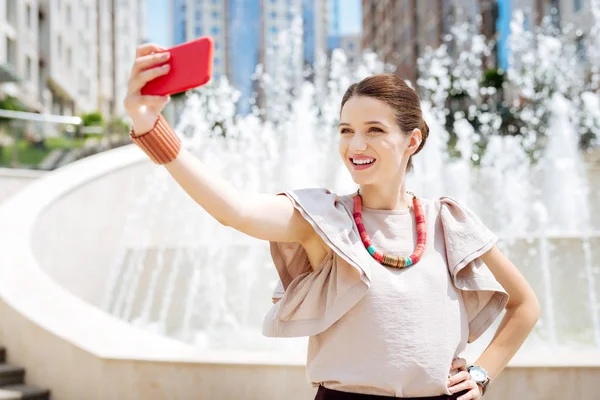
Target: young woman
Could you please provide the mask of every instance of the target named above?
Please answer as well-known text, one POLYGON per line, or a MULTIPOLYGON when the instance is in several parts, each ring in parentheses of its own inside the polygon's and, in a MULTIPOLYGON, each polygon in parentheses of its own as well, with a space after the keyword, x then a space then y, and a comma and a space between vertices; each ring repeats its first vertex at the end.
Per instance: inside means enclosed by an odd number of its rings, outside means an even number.
POLYGON ((524 342, 541 313, 534 293, 519 271, 495 246, 496 238, 468 209, 452 198, 424 199, 405 190, 405 175, 411 167, 411 157, 421 150, 429 134, 417 94, 395 75, 375 75, 349 87, 342 100, 339 127, 340 156, 359 188, 355 193, 339 196, 325 189, 305 189, 279 195, 243 193, 208 171, 199 160, 181 147, 181 142, 160 114, 169 98, 142 96, 140 90, 146 82, 168 72, 168 67, 157 67, 169 57, 158 45, 140 45, 129 83, 125 106, 133 122, 131 138, 156 164, 162 164, 187 193, 220 223, 259 239, 271 241, 271 253, 281 281, 281 292, 273 297, 276 303, 265 319, 263 333, 268 336, 310 336, 306 372, 311 383, 318 388, 316 399, 479 399, 524 342), (467 368, 466 361, 457 356, 486 330, 504 309, 506 313, 491 343, 476 362, 467 368))

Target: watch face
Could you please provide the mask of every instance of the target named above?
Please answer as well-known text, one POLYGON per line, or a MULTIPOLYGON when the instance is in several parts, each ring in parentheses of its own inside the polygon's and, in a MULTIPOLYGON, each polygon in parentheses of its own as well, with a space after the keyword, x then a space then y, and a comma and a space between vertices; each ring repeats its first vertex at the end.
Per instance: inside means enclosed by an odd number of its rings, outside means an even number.
POLYGON ((478 367, 472 367, 469 372, 471 376, 471 378, 477 382, 482 382, 486 380, 487 376, 486 372, 482 369, 478 367))

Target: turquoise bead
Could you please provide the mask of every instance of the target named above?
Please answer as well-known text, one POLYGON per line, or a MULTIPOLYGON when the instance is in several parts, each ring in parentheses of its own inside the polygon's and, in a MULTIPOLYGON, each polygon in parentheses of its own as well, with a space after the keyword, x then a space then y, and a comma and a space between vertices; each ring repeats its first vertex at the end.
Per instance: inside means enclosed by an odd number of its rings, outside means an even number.
POLYGON ((412 265, 412 259, 409 257, 405 257, 406 262, 406 266, 408 266, 412 265))
POLYGON ((373 256, 373 254, 374 254, 376 250, 372 247, 374 246, 369 246, 367 249, 371 256, 373 256))

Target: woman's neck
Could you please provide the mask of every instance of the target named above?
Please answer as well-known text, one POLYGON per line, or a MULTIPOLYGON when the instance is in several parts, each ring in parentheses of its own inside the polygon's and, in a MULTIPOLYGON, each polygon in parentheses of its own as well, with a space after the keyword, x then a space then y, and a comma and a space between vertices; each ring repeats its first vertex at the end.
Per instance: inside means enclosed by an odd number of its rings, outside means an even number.
POLYGON ((360 185, 360 192, 363 206, 367 208, 383 210, 400 210, 408 208, 411 203, 411 197, 406 193, 404 181, 399 185, 360 185))

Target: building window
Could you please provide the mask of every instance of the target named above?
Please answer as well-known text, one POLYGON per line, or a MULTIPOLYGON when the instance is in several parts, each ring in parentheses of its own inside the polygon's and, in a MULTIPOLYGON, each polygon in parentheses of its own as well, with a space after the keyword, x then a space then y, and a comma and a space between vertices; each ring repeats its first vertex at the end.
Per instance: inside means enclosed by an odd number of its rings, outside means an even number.
POLYGON ((216 26, 213 26, 211 30, 212 34, 214 35, 218 35, 220 32, 220 28, 216 26))
POLYGON ((12 69, 16 71, 16 42, 8 37, 6 37, 6 59, 7 63, 12 69))
POLYGON ((31 81, 33 76, 32 65, 32 61, 30 56, 26 56, 26 63, 25 74, 26 80, 27 80, 31 81))
POLYGON ((278 28, 275 26, 271 26, 270 30, 272 34, 277 34, 278 32, 278 28))
POLYGON ((198 9, 195 13, 195 17, 196 21, 201 21, 202 19, 202 12, 199 10, 198 9))
POLYGON ((26 9, 26 24, 28 28, 31 28, 32 26, 32 14, 31 5, 29 4, 27 4, 26 9))
POLYGON ((586 50, 584 36, 579 34, 576 38, 576 49, 577 57, 580 62, 584 62, 586 59, 586 50))
POLYGON ((70 47, 68 47, 67 50, 66 55, 67 61, 67 65, 70 69, 72 66, 72 51, 70 47))
POLYGON ((270 14, 271 19, 276 19, 277 17, 277 13, 276 11, 272 11, 270 14))
POLYGON ((18 0, 6 0, 6 20, 11 24, 16 25, 16 5, 18 0))
POLYGON ((62 56, 62 38, 59 34, 57 41, 57 53, 59 58, 63 57, 62 56))
POLYGON ((220 48, 220 43, 216 42, 214 44, 214 48, 215 50, 219 50, 220 48))
POLYGON ((71 13, 71 5, 69 4, 67 4, 66 11, 66 20, 68 25, 71 25, 72 18, 71 13))
POLYGON ((574 0, 574 11, 578 11, 582 9, 583 7, 583 0, 574 0))
POLYGON ((213 61, 214 65, 219 65, 220 63, 220 59, 217 57, 215 57, 213 61))
POLYGON ((195 33, 196 37, 200 37, 202 35, 202 31, 200 26, 196 26, 195 29, 195 33))
POLYGON ((213 11, 212 13, 212 17, 215 19, 219 18, 219 14, 220 15, 218 11, 213 11))
POLYGON ((79 92, 81 95, 85 95, 89 94, 89 83, 85 75, 80 70, 79 75, 79 92))

